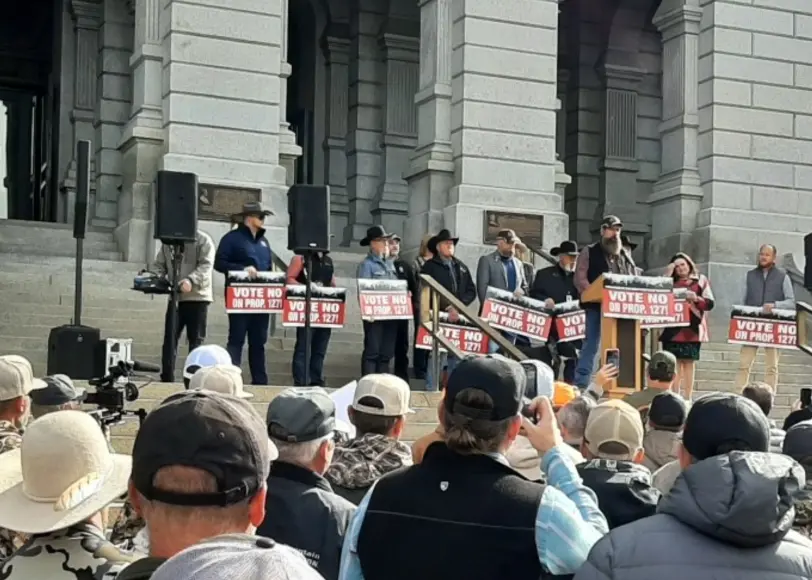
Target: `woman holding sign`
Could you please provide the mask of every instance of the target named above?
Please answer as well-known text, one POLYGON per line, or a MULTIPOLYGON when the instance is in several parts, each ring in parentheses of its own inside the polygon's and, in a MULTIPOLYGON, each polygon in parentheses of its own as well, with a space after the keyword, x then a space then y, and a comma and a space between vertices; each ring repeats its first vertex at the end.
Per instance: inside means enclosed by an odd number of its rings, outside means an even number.
POLYGON ((689 326, 665 328, 660 337, 664 350, 673 354, 678 360, 677 377, 673 385, 678 389, 681 382, 685 398, 691 400, 695 373, 695 362, 699 359, 701 343, 708 341, 707 323, 703 315, 714 308, 714 298, 708 279, 698 272, 696 265, 688 255, 680 252, 673 256, 664 275, 671 275, 674 281, 674 288, 683 288, 687 290, 687 306, 689 313, 689 326))

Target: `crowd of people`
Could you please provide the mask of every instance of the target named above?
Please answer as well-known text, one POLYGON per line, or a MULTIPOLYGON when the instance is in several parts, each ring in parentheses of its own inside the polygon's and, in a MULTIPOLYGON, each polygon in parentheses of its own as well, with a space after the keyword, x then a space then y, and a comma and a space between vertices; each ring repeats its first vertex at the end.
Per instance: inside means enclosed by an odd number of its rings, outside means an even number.
POLYGON ((527 377, 521 365, 497 354, 460 360, 449 375, 437 409, 437 428, 410 446, 401 440, 412 414, 410 385, 395 375, 372 372, 359 379, 346 415, 322 387, 291 387, 272 398, 264 420, 251 403, 240 372, 224 348, 205 344, 189 354, 184 367, 186 389, 160 402, 141 423, 130 455, 115 454, 93 414, 80 411, 84 393, 66 375, 36 379, 28 360, 14 355, 0 356, 0 578, 7 580, 109 579, 129 580, 268 579, 387 580, 569 577, 578 580, 696 579, 743 578, 786 580, 812 578, 812 424, 809 407, 797 408, 781 430, 769 419, 775 392, 767 383, 749 383, 741 393, 707 393, 691 404, 674 391, 680 363, 670 351, 653 354, 645 388, 623 400, 605 397, 604 389, 618 373, 610 364, 600 368, 583 391, 558 381, 546 366, 536 379, 537 398, 527 399, 527 377), (116 519, 110 507, 127 498, 116 519))

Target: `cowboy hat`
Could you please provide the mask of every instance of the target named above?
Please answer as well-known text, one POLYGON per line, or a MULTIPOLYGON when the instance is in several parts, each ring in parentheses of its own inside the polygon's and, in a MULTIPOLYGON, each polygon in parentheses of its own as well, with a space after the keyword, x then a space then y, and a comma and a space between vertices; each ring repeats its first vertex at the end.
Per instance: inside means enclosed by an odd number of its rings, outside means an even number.
POLYGON ((578 255, 578 247, 575 241, 567 240, 569 241, 563 241, 559 246, 555 247, 550 250, 550 254, 553 256, 563 255, 576 256, 578 255))
POLYGON ((626 246, 630 248, 633 250, 637 248, 638 244, 634 243, 627 235, 623 234, 621 236, 621 242, 622 246, 626 246))
POLYGON ((371 242, 377 239, 389 239, 393 238, 396 234, 390 234, 386 232, 383 226, 379 225, 375 225, 367 229, 366 237, 361 240, 360 243, 361 246, 369 246, 371 242))
POLYGON ((239 213, 235 214, 235 217, 243 217, 251 215, 266 216, 274 215, 274 213, 263 204, 257 201, 250 201, 243 204, 242 209, 239 213))
POLYGON ((65 410, 46 415, 31 423, 23 436, 19 454, 10 452, 0 455, 0 483, 12 482, 16 477, 19 482, 9 487, 0 487, 0 527, 31 534, 50 533, 85 521, 125 493, 132 468, 132 461, 129 456, 111 453, 106 440, 97 422, 89 415, 81 411, 65 410))
POLYGON ((442 229, 438 234, 429 239, 427 245, 427 249, 434 254, 439 243, 447 241, 452 241, 456 245, 460 239, 457 237, 452 237, 452 236, 448 229, 442 229))

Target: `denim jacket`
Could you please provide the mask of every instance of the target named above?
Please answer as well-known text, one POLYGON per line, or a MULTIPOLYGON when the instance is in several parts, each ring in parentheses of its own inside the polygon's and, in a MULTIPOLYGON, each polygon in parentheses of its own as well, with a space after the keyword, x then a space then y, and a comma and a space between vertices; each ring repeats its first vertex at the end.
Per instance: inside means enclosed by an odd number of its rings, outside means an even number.
POLYGON ((398 278, 393 262, 382 258, 370 252, 365 259, 360 263, 357 274, 357 279, 370 279, 377 280, 386 279, 397 280, 398 278))

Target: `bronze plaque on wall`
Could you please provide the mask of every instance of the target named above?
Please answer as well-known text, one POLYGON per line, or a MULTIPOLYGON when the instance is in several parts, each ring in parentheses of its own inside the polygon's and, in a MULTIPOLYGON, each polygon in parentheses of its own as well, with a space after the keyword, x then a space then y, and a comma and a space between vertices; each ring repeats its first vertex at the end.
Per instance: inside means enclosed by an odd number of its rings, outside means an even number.
POLYGON ((498 231, 508 229, 512 229, 523 242, 530 246, 537 248, 543 248, 543 215, 513 213, 489 211, 484 211, 484 235, 483 244, 495 244, 498 231))
POLYGON ((254 188, 244 188, 200 183, 198 197, 198 219, 205 220, 231 222, 234 215, 242 211, 243 205, 248 202, 256 202, 261 201, 261 190, 254 188))

